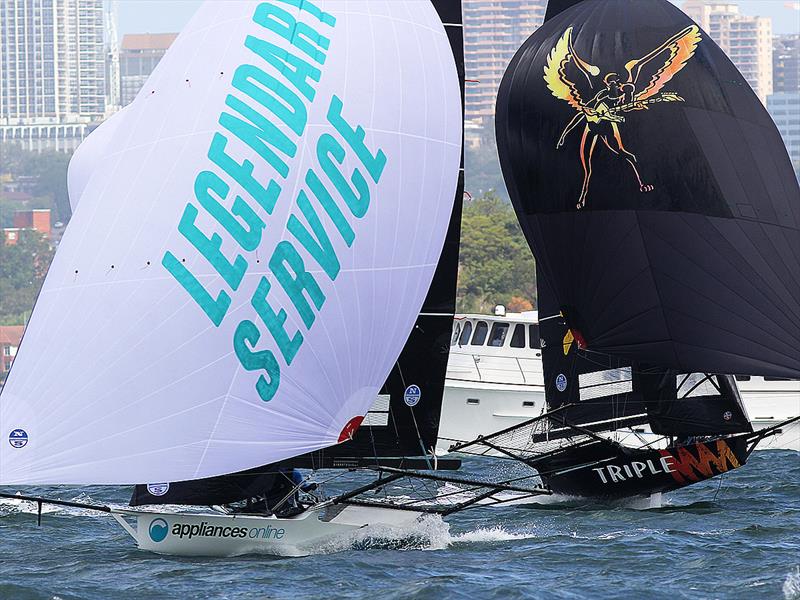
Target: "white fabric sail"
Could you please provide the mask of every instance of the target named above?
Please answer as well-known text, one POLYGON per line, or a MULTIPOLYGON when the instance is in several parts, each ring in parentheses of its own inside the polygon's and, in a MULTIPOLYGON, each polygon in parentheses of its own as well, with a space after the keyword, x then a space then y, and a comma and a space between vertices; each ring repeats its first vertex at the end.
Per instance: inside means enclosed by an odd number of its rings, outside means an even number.
POLYGON ((239 471, 332 445, 346 438, 369 408, 402 348, 422 304, 443 245, 458 178, 461 143, 461 100, 456 67, 442 24, 428 0, 277 0, 206 2, 164 58, 107 141, 113 152, 100 151, 51 267, 0 400, 0 484, 113 484, 194 479, 239 471))
POLYGON ((118 127, 130 111, 130 107, 126 107, 114 114, 93 131, 87 137, 76 149, 69 163, 67 176, 68 192, 71 211, 74 213, 82 195, 96 167, 106 155, 114 152, 114 147, 112 143, 113 137, 118 127))

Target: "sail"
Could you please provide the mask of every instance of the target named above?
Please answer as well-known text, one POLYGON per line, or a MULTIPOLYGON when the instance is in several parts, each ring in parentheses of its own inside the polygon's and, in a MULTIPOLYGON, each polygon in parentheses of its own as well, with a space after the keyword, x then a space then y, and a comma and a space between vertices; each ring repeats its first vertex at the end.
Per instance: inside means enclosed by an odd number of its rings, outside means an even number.
POLYGON ((174 504, 181 505, 208 506, 229 504, 264 495, 274 488, 276 481, 286 477, 275 464, 228 475, 179 482, 142 484, 135 486, 129 504, 131 506, 174 504))
POLYGON ((82 195, 97 165, 109 154, 113 153, 115 149, 113 143, 114 136, 119 126, 131 111, 130 104, 111 116, 90 133, 87 137, 78 147, 73 154, 68 165, 67 182, 70 210, 74 214, 82 195))
MULTIPOLYGON (((454 204, 443 249, 431 284, 419 315, 402 351, 370 413, 351 441, 315 453, 314 464, 329 465, 333 461, 340 464, 350 459, 421 456, 432 455, 438 436, 439 424, 455 309, 464 184, 462 155, 462 171, 455 194, 454 204)), ((463 111, 464 62, 461 2, 454 0, 431 0, 448 35, 461 86, 463 111)))
MULTIPOLYGON (((349 467, 372 463, 387 464, 389 459, 432 455, 437 439, 455 305, 457 272, 463 196, 463 155, 461 172, 443 249, 432 281, 420 313, 397 361, 364 420, 348 441, 289 460, 280 465, 269 465, 256 469, 200 480, 167 484, 136 485, 130 502, 132 506, 152 504, 221 504, 243 500, 264 493, 281 467, 324 468, 349 467)), ((432 0, 448 35, 455 60, 463 95, 464 71, 460 2, 449 0, 432 0)), ((436 460, 436 468, 459 466, 461 461, 449 460, 436 460)), ((419 461, 410 464, 425 466, 419 461)))
POLYGON ((648 400, 648 420, 654 433, 676 436, 704 436, 751 432, 753 429, 743 403, 734 377, 730 375, 714 375, 702 373, 676 373, 653 368, 637 372, 634 377, 634 385, 648 400))
POLYGON ((348 440, 374 401, 397 359, 426 297, 444 243, 458 183, 462 136, 458 74, 445 30, 429 1, 360 1, 292 2, 294 1, 205 3, 163 58, 110 141, 116 151, 102 157, 88 181, 49 272, 0 401, 0 424, 5 435, 24 432, 0 449, 0 484, 67 483, 114 484, 197 479, 254 468, 348 440))
POLYGON ((501 165, 515 209, 544 277, 552 287, 568 327, 591 351, 687 373, 732 373, 800 377, 800 190, 778 130, 746 81, 711 38, 667 0, 554 1, 547 22, 528 39, 511 62, 498 93, 496 124, 501 165))
MULTIPOLYGON (((545 396, 549 411, 557 410, 552 419, 554 426, 575 425, 595 431, 610 431, 649 423, 654 433, 676 436, 715 435, 750 432, 752 428, 733 376, 698 373, 679 373, 661 367, 623 359, 581 348, 582 340, 576 339, 559 312, 554 296, 545 279, 537 272, 540 325, 545 396)), ((562 433, 567 436, 576 433, 568 427, 562 433)))

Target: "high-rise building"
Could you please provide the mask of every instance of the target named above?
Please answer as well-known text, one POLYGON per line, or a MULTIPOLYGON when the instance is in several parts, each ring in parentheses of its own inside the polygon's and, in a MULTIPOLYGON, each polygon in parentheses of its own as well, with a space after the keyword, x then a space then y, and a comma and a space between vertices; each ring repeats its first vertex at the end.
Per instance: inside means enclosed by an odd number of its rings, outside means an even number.
POLYGON ((778 35, 774 38, 773 49, 773 88, 775 93, 786 92, 800 92, 800 34, 778 35))
POLYGON ((136 96, 156 66, 178 35, 174 33, 163 33, 161 34, 128 34, 123 37, 119 59, 121 89, 120 94, 121 105, 124 106, 130 103, 136 96))
POLYGON ((60 146, 77 144, 84 135, 89 122, 105 114, 105 66, 103 0, 0 0, 0 140, 20 140, 30 146, 60 146))
POLYGON ((484 124, 494 118, 496 96, 502 77, 509 62, 521 45, 543 22, 547 0, 463 0, 465 66, 467 79, 465 115, 466 119, 484 124))
POLYGON ((106 52, 105 76, 106 106, 107 112, 116 112, 121 107, 120 98, 121 85, 120 81, 119 60, 119 48, 117 32, 117 14, 116 12, 117 4, 116 0, 110 0, 106 5, 104 17, 105 24, 106 52))
POLYGON ((768 110, 780 132, 792 161, 795 171, 800 179, 800 91, 793 91, 789 92, 780 92, 770 95, 768 99, 768 110))
POLYGON ((682 9, 706 31, 730 58, 765 105, 773 89, 772 65, 773 57, 772 22, 770 18, 740 14, 738 4, 713 0, 685 0, 682 9))

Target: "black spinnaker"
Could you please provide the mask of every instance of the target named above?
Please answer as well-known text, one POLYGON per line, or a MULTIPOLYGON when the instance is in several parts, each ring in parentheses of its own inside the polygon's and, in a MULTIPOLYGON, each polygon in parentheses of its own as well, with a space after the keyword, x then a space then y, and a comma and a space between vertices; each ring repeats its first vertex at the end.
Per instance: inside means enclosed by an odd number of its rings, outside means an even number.
POLYGON ((511 198, 536 262, 547 415, 452 449, 483 448, 533 466, 552 491, 570 495, 620 498, 672 490, 740 467, 766 432, 754 433, 732 376, 719 373, 789 376, 800 375, 800 191, 782 140, 766 110, 722 50, 684 14, 666 0, 550 0, 545 24, 526 41, 508 67, 498 94, 496 122, 500 161, 511 198))
POLYGON ((498 94, 496 127, 501 164, 513 204, 543 276, 552 287, 568 326, 593 351, 685 372, 735 373, 789 377, 800 377, 800 189, 779 132, 748 83, 713 40, 668 0, 553 0, 548 9, 548 21, 526 41, 509 66, 498 94))
MULTIPOLYGON (((433 452, 437 440, 454 313, 464 184, 462 152, 462 166, 453 210, 444 246, 434 277, 420 313, 401 354, 373 406, 361 424, 351 432, 352 437, 335 446, 282 462, 223 476, 180 482, 136 485, 129 505, 135 506, 159 504, 207 505, 232 503, 262 495, 279 481, 283 482, 292 468, 345 468, 382 465, 389 467, 455 469, 461 465, 458 459, 435 459, 433 452)), ((461 85, 463 107, 464 77, 463 32, 460 0, 431 0, 443 23, 451 45, 461 85)))

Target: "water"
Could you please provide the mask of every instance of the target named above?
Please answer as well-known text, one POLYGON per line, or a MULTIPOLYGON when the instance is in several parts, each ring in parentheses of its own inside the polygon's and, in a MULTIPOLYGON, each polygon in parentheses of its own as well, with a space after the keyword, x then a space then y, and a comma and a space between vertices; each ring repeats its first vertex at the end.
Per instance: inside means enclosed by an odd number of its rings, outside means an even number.
MULTIPOLYGON (((726 475, 720 487, 718 478, 666 496, 664 508, 649 510, 591 509, 555 504, 532 509, 517 507, 478 509, 449 517, 447 523, 432 517, 413 530, 387 539, 361 539, 340 547, 326 547, 305 558, 242 557, 227 559, 196 559, 161 557, 136 550, 125 533, 106 516, 95 516, 76 509, 48 509, 40 529, 30 508, 13 501, 0 501, 0 599, 154 598, 369 598, 391 599, 636 598, 661 599, 691 598, 800 599, 800 454, 789 451, 756 452, 745 467, 726 475)), ((63 498, 110 503, 125 503, 128 489, 98 487, 56 492, 63 498)), ((468 466, 473 473, 489 468, 486 462, 471 462, 468 466)))

